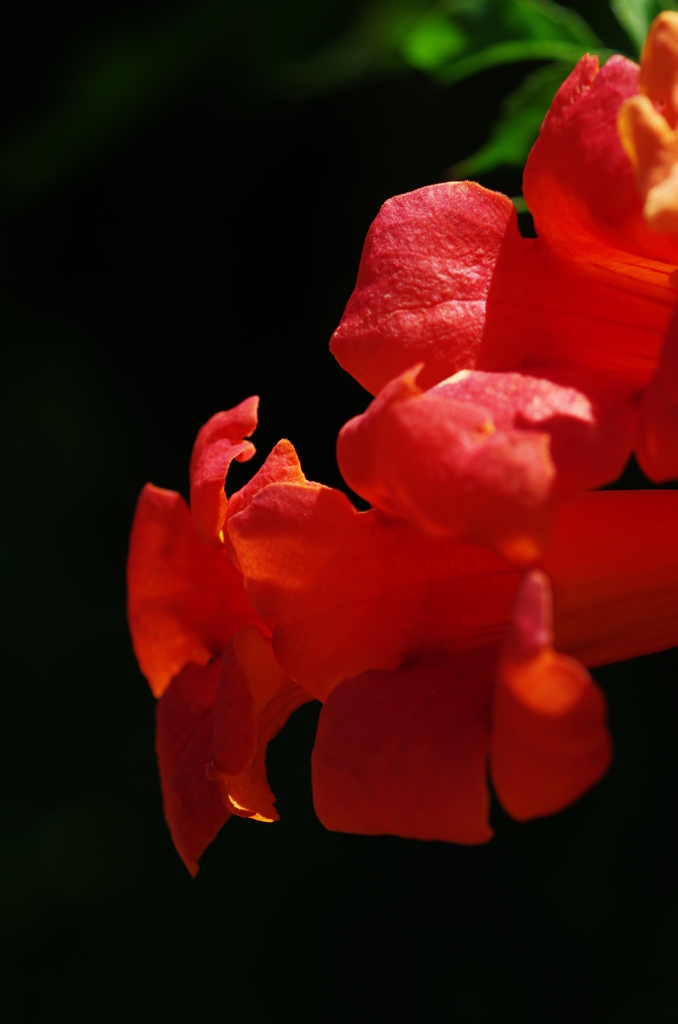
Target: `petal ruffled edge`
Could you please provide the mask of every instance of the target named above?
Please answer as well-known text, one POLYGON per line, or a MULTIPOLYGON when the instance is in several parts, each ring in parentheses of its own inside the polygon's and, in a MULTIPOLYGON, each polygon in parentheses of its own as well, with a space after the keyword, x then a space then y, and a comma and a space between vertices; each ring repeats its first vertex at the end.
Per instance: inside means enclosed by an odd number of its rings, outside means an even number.
POLYGON ((147 484, 138 500, 132 527, 127 565, 127 612, 133 645, 140 667, 156 697, 161 696, 173 677, 189 662, 203 664, 215 657, 220 657, 234 632, 246 623, 264 625, 246 597, 242 577, 230 563, 225 553, 211 550, 200 541, 187 505, 180 494, 147 484))
POLYGON ((199 431, 194 446, 189 467, 191 511, 199 537, 210 547, 218 549, 224 546, 223 528, 227 512, 227 500, 224 488, 229 466, 233 459, 240 462, 250 460, 255 453, 254 445, 244 439, 253 433, 257 426, 258 396, 252 396, 232 409, 215 414, 199 431))

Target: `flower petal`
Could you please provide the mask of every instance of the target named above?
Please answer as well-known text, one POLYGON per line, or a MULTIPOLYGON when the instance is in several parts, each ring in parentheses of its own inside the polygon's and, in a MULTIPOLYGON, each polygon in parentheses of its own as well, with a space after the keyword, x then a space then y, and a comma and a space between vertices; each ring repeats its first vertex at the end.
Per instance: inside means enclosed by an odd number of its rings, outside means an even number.
POLYGON ((496 646, 490 645, 455 657, 417 663, 394 671, 373 671, 343 682, 332 691, 321 712, 312 760, 314 800, 317 814, 327 829, 366 834, 391 834, 427 840, 435 839, 468 844, 484 843, 493 835, 487 821, 489 802, 485 765, 489 743, 489 703, 496 646))
POLYGON ((498 258, 488 294, 483 340, 475 365, 468 369, 510 372, 519 371, 540 377, 559 379, 564 372, 572 386, 586 388, 594 373, 607 392, 636 393, 648 383, 656 369, 666 330, 676 303, 676 288, 671 275, 676 265, 595 244, 587 240, 560 245, 547 238, 521 238, 515 230, 508 230, 498 258))
POLYGON ((474 367, 483 334, 486 300, 494 267, 508 226, 517 233, 514 207, 506 197, 486 190, 472 182, 437 184, 386 201, 369 231, 363 251, 356 286, 329 347, 338 360, 365 388, 376 394, 387 382, 418 362, 426 363, 421 385, 430 386, 460 369, 474 367))
POLYGON ((417 368, 387 384, 365 413, 346 424, 338 436, 337 455, 341 472, 352 489, 384 511, 401 515, 413 524, 431 534, 488 543, 512 561, 533 561, 549 538, 557 500, 617 478, 631 453, 636 411, 627 396, 592 398, 571 387, 526 375, 463 371, 423 393, 416 383, 417 368))
POLYGON ((174 679, 157 705, 156 747, 162 788, 165 816, 176 848, 192 876, 197 875, 199 858, 231 815, 221 799, 218 786, 207 780, 206 766, 211 758, 214 703, 221 672, 221 664, 220 659, 204 666, 189 664, 174 679))
POLYGON ((432 649, 454 651, 501 637, 508 621, 510 602, 520 575, 508 563, 485 548, 431 538, 402 521, 373 510, 359 514, 342 492, 310 484, 276 483, 262 488, 248 505, 229 518, 228 530, 244 573, 248 595, 273 633, 273 649, 279 662, 298 683, 322 701, 337 682, 373 668, 396 669, 405 654, 432 649))
POLYGON ((610 247, 672 263, 678 262, 678 243, 669 235, 650 231, 643 221, 642 206, 631 165, 618 136, 617 121, 622 102, 639 92, 639 67, 625 58, 613 55, 599 71, 597 57, 585 56, 559 89, 543 124, 539 138, 528 159, 524 175, 524 194, 539 236, 557 244, 610 247))
POLYGON ((655 482, 660 482, 678 478, 678 316, 673 316, 662 351, 658 369, 650 384, 645 388, 641 397, 636 450, 638 461, 645 475, 655 482))
POLYGON ((271 648, 271 641, 253 626, 246 626, 234 635, 223 657, 220 686, 217 691, 212 738, 212 762, 210 768, 210 778, 218 781, 223 800, 233 813, 266 821, 278 820, 278 815, 273 806, 275 799, 267 781, 265 765, 266 748, 271 739, 278 733, 294 710, 311 699, 311 695, 296 684, 277 664, 271 648))
POLYGON ((542 567, 553 583, 556 646, 588 666, 600 665, 678 646, 678 491, 608 491, 582 495, 559 513, 552 542, 542 559, 542 567))
POLYGON ((257 425, 258 396, 254 396, 245 400, 233 409, 215 414, 200 430, 195 441, 190 464, 190 498, 191 510, 198 535, 209 547, 220 548, 224 545, 223 527, 226 516, 227 502, 224 486, 229 466, 234 459, 241 462, 249 460, 255 453, 254 444, 242 440, 253 433, 257 425))
POLYGON ((155 696, 160 696, 173 678, 189 661, 203 664, 213 657, 220 657, 233 633, 247 623, 264 625, 246 597, 242 577, 229 562, 225 553, 210 550, 200 541, 185 500, 178 493, 160 489, 148 483, 140 494, 131 534, 127 569, 128 591, 128 618, 135 654, 155 696))
POLYGON ((555 651, 552 646, 551 593, 548 579, 539 571, 532 571, 524 579, 516 595, 512 623, 505 641, 494 698, 491 755, 492 780, 500 801, 509 814, 522 821, 556 812, 574 801, 593 785, 606 771, 611 759, 611 743, 605 724, 606 706, 603 694, 580 663, 555 651))

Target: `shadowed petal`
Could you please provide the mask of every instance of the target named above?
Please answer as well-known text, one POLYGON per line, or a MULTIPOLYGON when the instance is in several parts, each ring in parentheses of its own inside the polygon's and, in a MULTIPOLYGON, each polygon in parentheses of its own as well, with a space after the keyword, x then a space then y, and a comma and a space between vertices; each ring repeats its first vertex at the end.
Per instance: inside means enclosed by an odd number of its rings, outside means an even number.
POLYGON ((320 820, 331 830, 368 834, 394 834, 406 837, 471 844, 486 842, 493 835, 487 821, 489 805, 485 766, 489 741, 489 703, 496 648, 492 645, 448 659, 421 662, 395 671, 369 672, 342 683, 333 690, 321 712, 312 761, 314 802, 320 820))
POLYGON ((156 747, 161 781, 165 816, 176 848, 192 876, 198 873, 198 859, 231 815, 221 799, 218 786, 208 780, 206 769, 212 755, 212 733, 215 697, 221 674, 221 661, 217 660, 205 666, 187 665, 173 681, 157 705, 156 747))
POLYGON ((678 491, 608 491, 583 495, 562 509, 557 520, 553 539, 541 563, 553 585, 556 647, 589 666, 600 665, 678 646, 678 491))
POLYGON ((234 635, 223 657, 221 679, 216 697, 212 742, 213 754, 209 774, 218 783, 226 806, 238 815, 266 821, 278 820, 278 815, 273 806, 275 798, 268 785, 265 766, 265 756, 268 743, 282 728, 293 711, 313 698, 300 687, 280 668, 272 652, 270 640, 254 626, 245 627, 234 635))
POLYGON ((641 397, 636 452, 639 464, 648 478, 656 482, 678 478, 678 318, 674 313, 662 351, 658 369, 650 384, 645 388, 641 397))

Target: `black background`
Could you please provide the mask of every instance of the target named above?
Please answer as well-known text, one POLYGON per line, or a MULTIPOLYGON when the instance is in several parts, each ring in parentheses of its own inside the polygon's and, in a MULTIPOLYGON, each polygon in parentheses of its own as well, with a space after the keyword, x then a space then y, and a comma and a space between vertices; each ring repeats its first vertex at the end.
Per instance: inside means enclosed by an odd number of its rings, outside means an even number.
MULTIPOLYGON (((186 86, 93 163, 28 203, 7 200, 2 233, 2 586, 3 662, 0 794, 0 1012, 17 1022, 59 1016, 74 1020, 387 1020, 502 1022, 678 1021, 678 936, 676 932, 676 657, 673 651, 595 672, 608 694, 616 760, 607 778, 575 806, 550 819, 519 826, 493 807, 494 840, 482 849, 327 833, 312 812, 309 762, 318 707, 304 706, 270 747, 268 765, 282 821, 271 826, 233 818, 206 853, 193 882, 173 849, 163 819, 153 750, 154 702, 136 666, 125 625, 124 560, 136 495, 146 480, 187 493, 187 464, 196 431, 209 416, 257 392, 262 398, 256 462, 237 468, 229 487, 241 484, 282 435, 294 441, 308 477, 341 487, 333 456, 337 430, 369 397, 332 360, 326 346, 352 288, 365 232, 386 197, 444 178, 446 168, 484 142, 498 103, 529 68, 499 69, 444 90, 417 73, 362 82, 330 96, 293 101, 258 93, 243 66, 233 62, 226 75, 186 86)), ((1 44, 4 125, 9 133, 45 101, 64 61, 89 34, 155 14, 163 4, 22 6, 1 44)), ((520 192, 520 175, 507 171, 482 180, 513 195, 520 192)), ((604 3, 577 5, 598 28, 613 29, 604 3)))

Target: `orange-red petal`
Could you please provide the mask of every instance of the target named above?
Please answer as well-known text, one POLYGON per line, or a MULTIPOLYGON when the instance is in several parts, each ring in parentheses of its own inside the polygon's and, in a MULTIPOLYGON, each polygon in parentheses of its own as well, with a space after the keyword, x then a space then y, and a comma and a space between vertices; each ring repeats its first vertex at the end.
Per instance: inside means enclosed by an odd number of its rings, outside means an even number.
POLYGON ((211 778, 218 781, 223 800, 233 813, 266 821, 278 820, 278 815, 274 807, 275 798, 268 784, 265 766, 265 756, 268 743, 278 733, 294 710, 311 699, 311 695, 300 687, 281 669, 272 652, 271 641, 252 625, 242 629, 234 635, 223 657, 220 683, 216 695, 212 740, 211 778))
POLYGON ((508 619, 511 599, 519 578, 517 571, 486 548, 433 538, 399 520, 374 510, 359 514, 342 492, 316 485, 277 482, 260 490, 249 504, 229 519, 228 529, 244 574, 249 598, 273 633, 273 648, 279 662, 300 685, 322 700, 337 682, 370 669, 396 669, 405 654, 435 650, 454 651, 502 637, 508 619))
POLYGON ((553 584, 556 647, 590 667, 678 646, 678 491, 609 491, 585 494, 562 509, 557 520, 553 540, 542 560, 542 565, 553 584))
POLYGON ((160 489, 148 483, 139 497, 131 534, 127 569, 128 591, 128 618, 135 654, 154 694, 160 696, 173 678, 189 661, 203 664, 213 657, 220 657, 234 632, 247 623, 262 623, 246 596, 242 577, 229 562, 225 553, 208 549, 199 538, 186 503, 179 493, 160 489))
POLYGON ((496 647, 491 645, 450 658, 428 659, 394 671, 373 671, 343 682, 333 690, 322 710, 312 760, 314 801, 319 818, 328 829, 367 834, 394 834, 413 838, 475 844, 487 841, 493 835, 487 820, 489 805, 485 765, 489 743, 489 704, 496 647))
POLYGON ((606 706, 603 694, 579 662, 555 651, 552 646, 550 584, 542 573, 533 570, 523 581, 516 595, 513 617, 500 662, 494 697, 491 754, 492 779, 501 804, 515 818, 522 821, 556 812, 574 801, 593 785, 606 771, 611 759, 611 742, 605 725, 606 706))
POLYGON ((189 469, 191 510, 198 535, 209 547, 220 548, 224 545, 223 528, 227 510, 227 500, 224 487, 229 466, 234 459, 241 462, 250 459, 255 453, 254 444, 243 439, 252 434, 257 425, 258 396, 254 396, 245 400, 233 409, 215 414, 199 431, 194 446, 189 469))
POLYGON ((221 799, 218 786, 208 780, 206 767, 212 757, 212 731, 215 697, 221 675, 221 660, 203 666, 189 664, 174 679, 157 705, 156 745, 166 819, 176 848, 190 873, 195 876, 198 870, 198 861, 204 850, 212 841, 231 814, 221 799))

